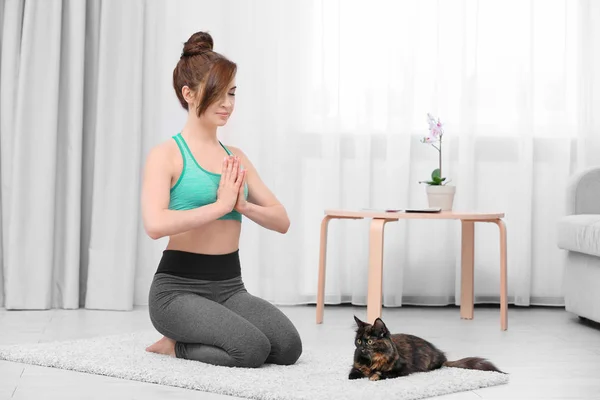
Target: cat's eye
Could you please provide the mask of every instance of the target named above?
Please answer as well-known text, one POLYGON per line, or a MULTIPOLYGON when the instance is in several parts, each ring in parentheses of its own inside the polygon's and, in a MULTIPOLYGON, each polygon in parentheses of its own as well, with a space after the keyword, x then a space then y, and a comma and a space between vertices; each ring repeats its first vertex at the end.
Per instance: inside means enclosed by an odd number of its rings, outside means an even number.
POLYGON ((369 339, 367 343, 370 345, 374 344, 373 343, 373 340, 369 339))
POLYGON ((357 339, 357 344, 361 344, 361 340, 359 339, 357 339))

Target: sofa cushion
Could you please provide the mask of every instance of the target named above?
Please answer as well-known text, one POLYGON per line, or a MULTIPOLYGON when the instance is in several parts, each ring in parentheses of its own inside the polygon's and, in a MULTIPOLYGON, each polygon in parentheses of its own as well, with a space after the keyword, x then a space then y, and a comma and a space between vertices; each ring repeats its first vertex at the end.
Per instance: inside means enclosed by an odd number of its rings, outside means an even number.
POLYGON ((559 220, 558 227, 558 247, 562 249, 574 251, 600 257, 600 214, 581 214, 577 215, 571 215, 563 217, 559 220))

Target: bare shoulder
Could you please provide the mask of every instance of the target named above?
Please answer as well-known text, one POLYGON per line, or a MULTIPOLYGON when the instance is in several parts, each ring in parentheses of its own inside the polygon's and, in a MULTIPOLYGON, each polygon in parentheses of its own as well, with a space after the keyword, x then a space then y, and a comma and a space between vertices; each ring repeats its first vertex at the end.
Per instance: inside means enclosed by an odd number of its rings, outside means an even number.
POLYGON ((160 166, 163 168, 167 168, 170 170, 177 165, 177 157, 179 152, 178 147, 175 141, 171 138, 163 141, 151 148, 146 157, 146 166, 160 166))
POLYGON ((171 138, 168 138, 157 144, 151 148, 149 154, 153 154, 157 156, 162 156, 166 157, 176 155, 178 151, 178 147, 176 141, 171 138))
POLYGON ((224 144, 224 145, 229 151, 235 155, 237 155, 244 158, 247 158, 246 154, 238 147, 229 145, 228 144, 224 144))

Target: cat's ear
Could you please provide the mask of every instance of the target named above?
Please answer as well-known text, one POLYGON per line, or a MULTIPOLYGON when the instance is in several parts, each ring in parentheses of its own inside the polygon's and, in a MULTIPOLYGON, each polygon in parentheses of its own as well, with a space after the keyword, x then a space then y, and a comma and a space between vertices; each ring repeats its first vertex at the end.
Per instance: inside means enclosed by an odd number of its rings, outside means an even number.
POLYGON ((357 325, 359 328, 363 328, 368 325, 368 324, 362 321, 358 318, 355 315, 354 318, 355 322, 356 320, 357 325))
POLYGON ((390 333, 385 324, 382 320, 381 318, 378 318, 374 321, 373 326, 373 327, 376 333, 377 331, 377 336, 381 338, 389 336, 390 333))

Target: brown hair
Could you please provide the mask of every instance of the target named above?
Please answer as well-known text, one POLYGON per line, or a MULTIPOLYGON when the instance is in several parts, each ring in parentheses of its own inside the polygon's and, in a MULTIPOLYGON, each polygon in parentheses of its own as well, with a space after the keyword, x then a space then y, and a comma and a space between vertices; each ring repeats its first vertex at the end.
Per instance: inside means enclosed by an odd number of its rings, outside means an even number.
POLYGON ((198 116, 202 115, 210 105, 226 92, 228 86, 236 74, 237 65, 222 55, 213 51, 214 42, 210 34, 205 32, 195 32, 185 44, 179 61, 173 71, 173 86, 177 96, 183 108, 188 110, 188 104, 182 95, 182 87, 187 86, 195 92, 199 93, 200 86, 203 85, 200 101, 196 111, 198 116))

